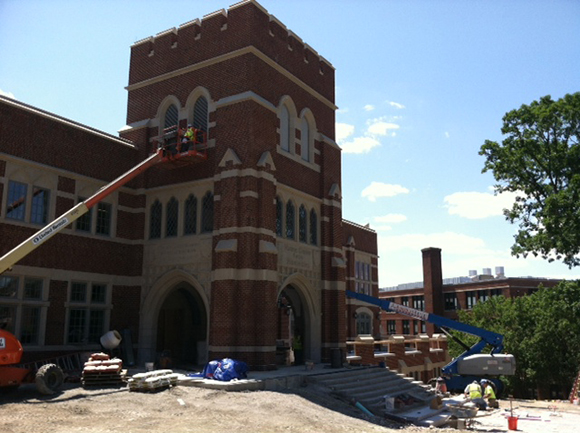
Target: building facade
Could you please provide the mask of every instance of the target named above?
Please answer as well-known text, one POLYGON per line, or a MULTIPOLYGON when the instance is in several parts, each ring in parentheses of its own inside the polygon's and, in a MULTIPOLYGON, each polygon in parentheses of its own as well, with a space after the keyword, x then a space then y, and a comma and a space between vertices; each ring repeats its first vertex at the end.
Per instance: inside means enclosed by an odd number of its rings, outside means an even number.
MULTIPOLYGON (((515 297, 528 295, 538 290, 540 286, 547 287, 555 287, 561 280, 541 278, 525 277, 514 278, 505 276, 503 267, 497 267, 495 275, 491 273, 491 268, 485 268, 480 275, 474 270, 469 272, 469 277, 447 280, 442 280, 441 252, 440 248, 427 248, 422 250, 423 270, 424 279, 422 284, 418 284, 408 288, 404 286, 380 291, 378 297, 402 305, 452 319, 458 319, 458 310, 469 310, 478 302, 482 302, 493 296, 515 297)), ((436 331, 434 325, 396 313, 381 311, 381 320, 380 335, 385 338, 390 335, 416 336, 422 334, 433 335, 436 331)))
POLYGON ((158 165, 145 171, 0 277, 0 315, 10 318, 9 328, 22 340, 28 357, 98 348, 99 337, 111 329, 128 331, 139 362, 153 361, 168 353, 175 364, 203 364, 211 359, 229 357, 244 360, 254 369, 272 369, 286 361, 279 355, 300 335, 305 359, 328 361, 333 348, 345 349, 347 333, 357 326, 380 328, 376 312, 369 323, 356 322, 343 290, 358 284, 378 295, 376 232, 342 219, 341 152, 335 141, 334 67, 254 0, 248 0, 142 40, 132 45, 128 90, 127 126, 116 137, 7 98, 0 98, 0 186, 2 254, 154 152, 166 127, 194 125, 207 136, 208 160, 185 166, 158 165), (30 130, 40 134, 21 134, 30 130))

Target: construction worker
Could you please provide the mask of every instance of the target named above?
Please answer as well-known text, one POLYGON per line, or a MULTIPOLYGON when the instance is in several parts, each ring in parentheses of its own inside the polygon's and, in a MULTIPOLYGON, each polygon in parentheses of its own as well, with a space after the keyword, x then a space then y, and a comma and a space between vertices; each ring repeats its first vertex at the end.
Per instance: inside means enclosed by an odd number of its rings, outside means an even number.
POLYGON ((487 408, 487 404, 484 400, 481 387, 477 380, 474 380, 471 384, 467 385, 464 391, 465 397, 471 401, 471 402, 475 403, 478 408, 484 410, 487 408))
POLYGON ((480 383, 483 389, 483 396, 487 401, 488 406, 491 408, 498 408, 499 406, 496 397, 495 391, 491 382, 486 379, 481 379, 480 383))
POLYGON ((294 354, 294 365, 302 365, 303 363, 303 347, 301 337, 299 331, 295 331, 295 334, 292 343, 292 347, 294 354))
POLYGON ((186 131, 182 140, 181 151, 183 152, 188 150, 190 146, 190 143, 194 143, 195 141, 196 132, 195 128, 193 128, 191 124, 188 124, 187 131, 186 131))

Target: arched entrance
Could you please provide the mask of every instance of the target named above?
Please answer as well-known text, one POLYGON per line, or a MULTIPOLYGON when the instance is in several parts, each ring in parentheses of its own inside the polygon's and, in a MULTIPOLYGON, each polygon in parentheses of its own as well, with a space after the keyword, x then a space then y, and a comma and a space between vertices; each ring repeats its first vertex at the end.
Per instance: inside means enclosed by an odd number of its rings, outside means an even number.
POLYGON ((162 351, 166 349, 171 350, 177 362, 189 363, 197 365, 204 365, 207 361, 207 348, 209 317, 209 303, 202 285, 190 274, 182 270, 172 270, 159 278, 149 289, 142 303, 139 336, 139 359, 141 363, 158 361, 162 351), (173 311, 179 319, 174 320, 170 317, 173 311))
POLYGON ((314 302, 306 285, 306 279, 299 275, 294 275, 284 283, 279 293, 277 303, 278 310, 277 319, 277 354, 276 361, 277 365, 301 364, 306 360, 311 360, 315 362, 320 362, 320 331, 319 312, 319 306, 314 302), (289 349, 293 348, 293 359, 289 349))
POLYGON ((203 302, 192 286, 187 283, 180 283, 167 295, 160 308, 157 323, 157 336, 156 351, 163 360, 170 360, 173 367, 189 367, 202 364, 205 357, 207 329, 207 316, 203 302))

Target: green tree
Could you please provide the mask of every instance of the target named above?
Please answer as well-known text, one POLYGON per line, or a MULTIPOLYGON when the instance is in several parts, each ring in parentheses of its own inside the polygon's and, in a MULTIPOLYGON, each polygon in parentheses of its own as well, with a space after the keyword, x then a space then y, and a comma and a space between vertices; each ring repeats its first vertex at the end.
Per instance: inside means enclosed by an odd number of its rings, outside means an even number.
MULTIPOLYGON (((539 390, 544 399, 551 388, 559 389, 563 395, 567 395, 580 368, 580 281, 564 281, 553 288, 541 288, 532 295, 508 299, 502 296, 493 297, 485 302, 477 303, 471 311, 459 311, 459 321, 483 328, 503 335, 505 352, 513 354, 516 360, 516 375, 501 377, 512 394, 521 397, 530 397, 528 390, 535 389, 539 390)), ((464 350, 450 342, 450 355, 457 356, 464 350)), ((472 345, 477 339, 458 336, 462 340, 472 345)))
POLYGON ((501 131, 505 138, 501 143, 486 140, 478 153, 486 158, 482 172, 492 171, 496 182, 495 193, 512 192, 516 194, 516 199, 511 209, 505 209, 504 214, 510 223, 520 225, 511 252, 516 256, 538 255, 550 261, 561 260, 570 267, 580 265, 580 92, 569 94, 556 101, 547 96, 505 114, 501 131))

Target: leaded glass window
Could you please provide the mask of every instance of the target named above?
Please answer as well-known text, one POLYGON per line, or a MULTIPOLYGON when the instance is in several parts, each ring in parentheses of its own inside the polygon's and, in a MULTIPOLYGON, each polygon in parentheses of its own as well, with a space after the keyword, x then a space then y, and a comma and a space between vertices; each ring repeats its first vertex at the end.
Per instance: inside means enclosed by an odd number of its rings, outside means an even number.
POLYGON ((277 196, 276 201, 276 235, 278 236, 282 236, 283 234, 282 215, 283 217, 283 204, 281 200, 277 196))
POLYGON ((307 212, 304 206, 302 204, 299 209, 299 241, 302 242, 306 243, 307 241, 307 212))
POLYGON ((214 206, 214 198, 212 193, 208 192, 203 198, 202 203, 202 216, 201 229, 202 233, 207 233, 213 231, 213 222, 214 214, 213 216, 214 206))
POLYGON ((294 204, 290 201, 288 201, 286 207, 286 237, 290 239, 295 239, 295 209, 294 204))
POLYGON ((197 100, 194 106, 193 117, 193 127, 202 131, 207 132, 208 130, 208 102, 205 97, 201 96, 197 100))
POLYGON ((8 194, 6 216, 8 218, 20 220, 24 221, 25 217, 26 203, 27 189, 27 185, 23 183, 13 181, 9 181, 8 194))
POLYGON ((190 195, 187 199, 185 203, 184 226, 184 234, 195 234, 197 231, 197 199, 194 195, 190 195))
POLYGON ((110 235, 111 226, 112 210, 112 205, 108 203, 98 203, 97 208, 96 234, 110 235))
POLYGON ((310 237, 310 244, 315 245, 319 244, 318 243, 317 230, 317 216, 316 212, 313 208, 310 212, 310 229, 309 233, 310 237))
POLYGON ((33 187, 32 205, 31 214, 31 223, 46 225, 48 221, 49 193, 49 190, 37 187, 33 187))
POLYGON ((157 239, 161 237, 162 210, 162 206, 160 202, 156 200, 151 207, 150 214, 150 239, 157 239))
POLYGON ((166 237, 173 237, 177 236, 178 222, 178 202, 173 196, 169 201, 166 206, 166 237))

